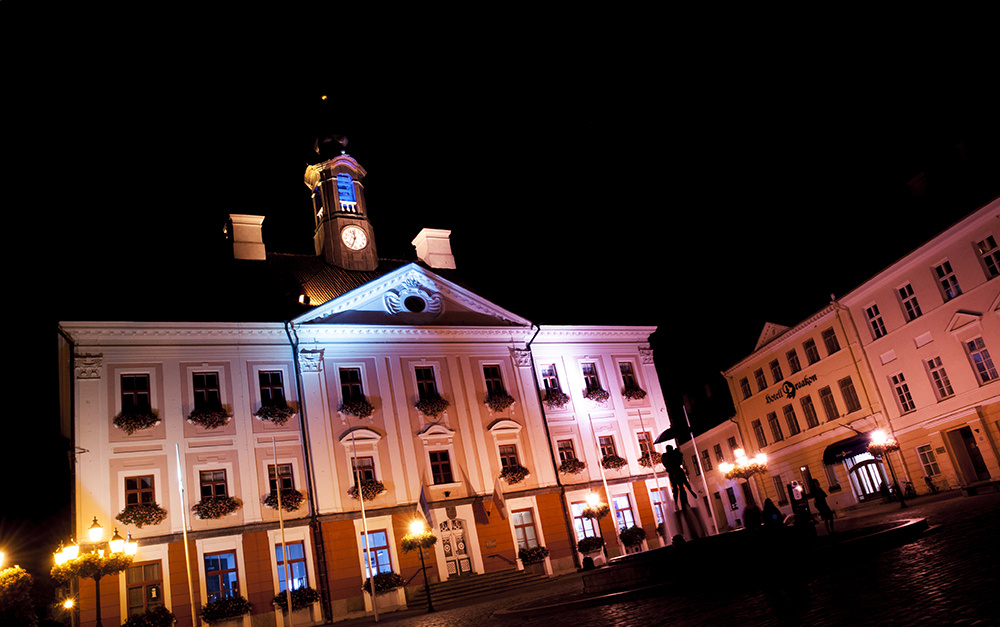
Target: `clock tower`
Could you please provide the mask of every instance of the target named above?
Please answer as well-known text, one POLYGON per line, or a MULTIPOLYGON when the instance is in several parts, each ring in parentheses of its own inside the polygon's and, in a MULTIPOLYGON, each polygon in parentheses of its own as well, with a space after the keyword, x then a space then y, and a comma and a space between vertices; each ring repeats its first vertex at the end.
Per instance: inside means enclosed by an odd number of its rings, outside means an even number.
POLYGON ((347 270, 368 271, 374 270, 378 264, 372 225, 368 220, 362 180, 367 173, 350 155, 343 154, 306 168, 305 183, 313 192, 313 208, 316 226, 314 241, 316 254, 323 256, 326 262, 347 270))

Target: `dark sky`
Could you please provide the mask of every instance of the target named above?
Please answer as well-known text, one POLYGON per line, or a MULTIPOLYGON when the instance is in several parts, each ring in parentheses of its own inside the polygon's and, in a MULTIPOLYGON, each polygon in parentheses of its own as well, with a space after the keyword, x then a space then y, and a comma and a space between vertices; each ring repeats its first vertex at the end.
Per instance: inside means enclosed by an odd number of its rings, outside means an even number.
MULTIPOLYGON (((279 37, 234 18, 222 25, 145 15, 140 29, 86 29, 71 19, 8 23, 21 30, 10 44, 5 199, 8 217, 8 262, 21 269, 8 289, 29 304, 24 337, 42 340, 18 349, 39 373, 51 373, 56 320, 113 317, 116 302, 166 309, 185 300, 184 284, 226 281, 205 264, 229 213, 264 214, 264 242, 272 252, 309 252, 313 220, 303 174, 315 134, 332 130, 349 136, 348 150, 369 172, 364 184, 381 257, 414 258, 410 241, 422 227, 451 229, 456 264, 483 296, 539 324, 656 324, 655 357, 673 412, 684 390, 696 388, 750 352, 765 321, 793 325, 1000 192, 991 76, 980 73, 974 36, 958 44, 890 25, 893 46, 880 31, 792 36, 731 25, 724 30, 676 20, 647 32, 620 30, 597 22, 559 33, 544 27, 442 34, 414 28, 401 37, 353 38, 344 24, 319 28, 318 16, 294 37, 279 37), (915 198, 906 183, 927 171, 927 194, 915 198)), ((50 376, 39 375, 37 390, 24 398, 52 398, 50 376)))

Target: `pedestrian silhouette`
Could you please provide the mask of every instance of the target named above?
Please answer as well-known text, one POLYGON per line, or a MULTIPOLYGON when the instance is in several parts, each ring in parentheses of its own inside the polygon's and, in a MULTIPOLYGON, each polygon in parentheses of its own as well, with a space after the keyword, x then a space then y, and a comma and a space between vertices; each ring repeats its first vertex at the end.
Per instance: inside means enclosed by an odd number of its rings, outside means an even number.
POLYGON ((827 494, 822 489, 817 479, 813 479, 812 484, 812 491, 816 508, 821 517, 824 522, 827 532, 832 534, 834 531, 833 520, 834 516, 832 510, 826 502, 827 494))

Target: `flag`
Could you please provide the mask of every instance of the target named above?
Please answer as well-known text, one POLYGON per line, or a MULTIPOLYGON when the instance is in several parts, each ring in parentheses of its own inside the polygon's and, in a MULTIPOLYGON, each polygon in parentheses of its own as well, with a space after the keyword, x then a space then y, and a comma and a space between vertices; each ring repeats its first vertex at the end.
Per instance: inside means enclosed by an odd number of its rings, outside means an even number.
POLYGON ((507 509, 500 481, 502 481, 498 475, 495 481, 493 494, 492 496, 494 507, 500 514, 502 519, 506 520, 508 516, 507 509))
POLYGON ((432 527, 429 504, 426 496, 424 487, 422 485, 417 507, 417 513, 423 516, 425 519, 429 529, 432 527))
POLYGON ((473 503, 472 508, 473 506, 474 519, 477 525, 486 525, 490 524, 489 514, 486 509, 484 504, 483 497, 479 496, 473 503))

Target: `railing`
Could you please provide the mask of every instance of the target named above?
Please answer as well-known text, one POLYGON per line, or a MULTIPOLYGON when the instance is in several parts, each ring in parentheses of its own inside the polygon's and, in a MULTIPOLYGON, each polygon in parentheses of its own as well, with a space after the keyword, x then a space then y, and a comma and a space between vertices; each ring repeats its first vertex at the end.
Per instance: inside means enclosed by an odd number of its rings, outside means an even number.
POLYGON ((497 554, 491 554, 486 556, 488 558, 496 558, 500 559, 513 566, 516 566, 516 562, 512 561, 509 559, 501 555, 497 554))

